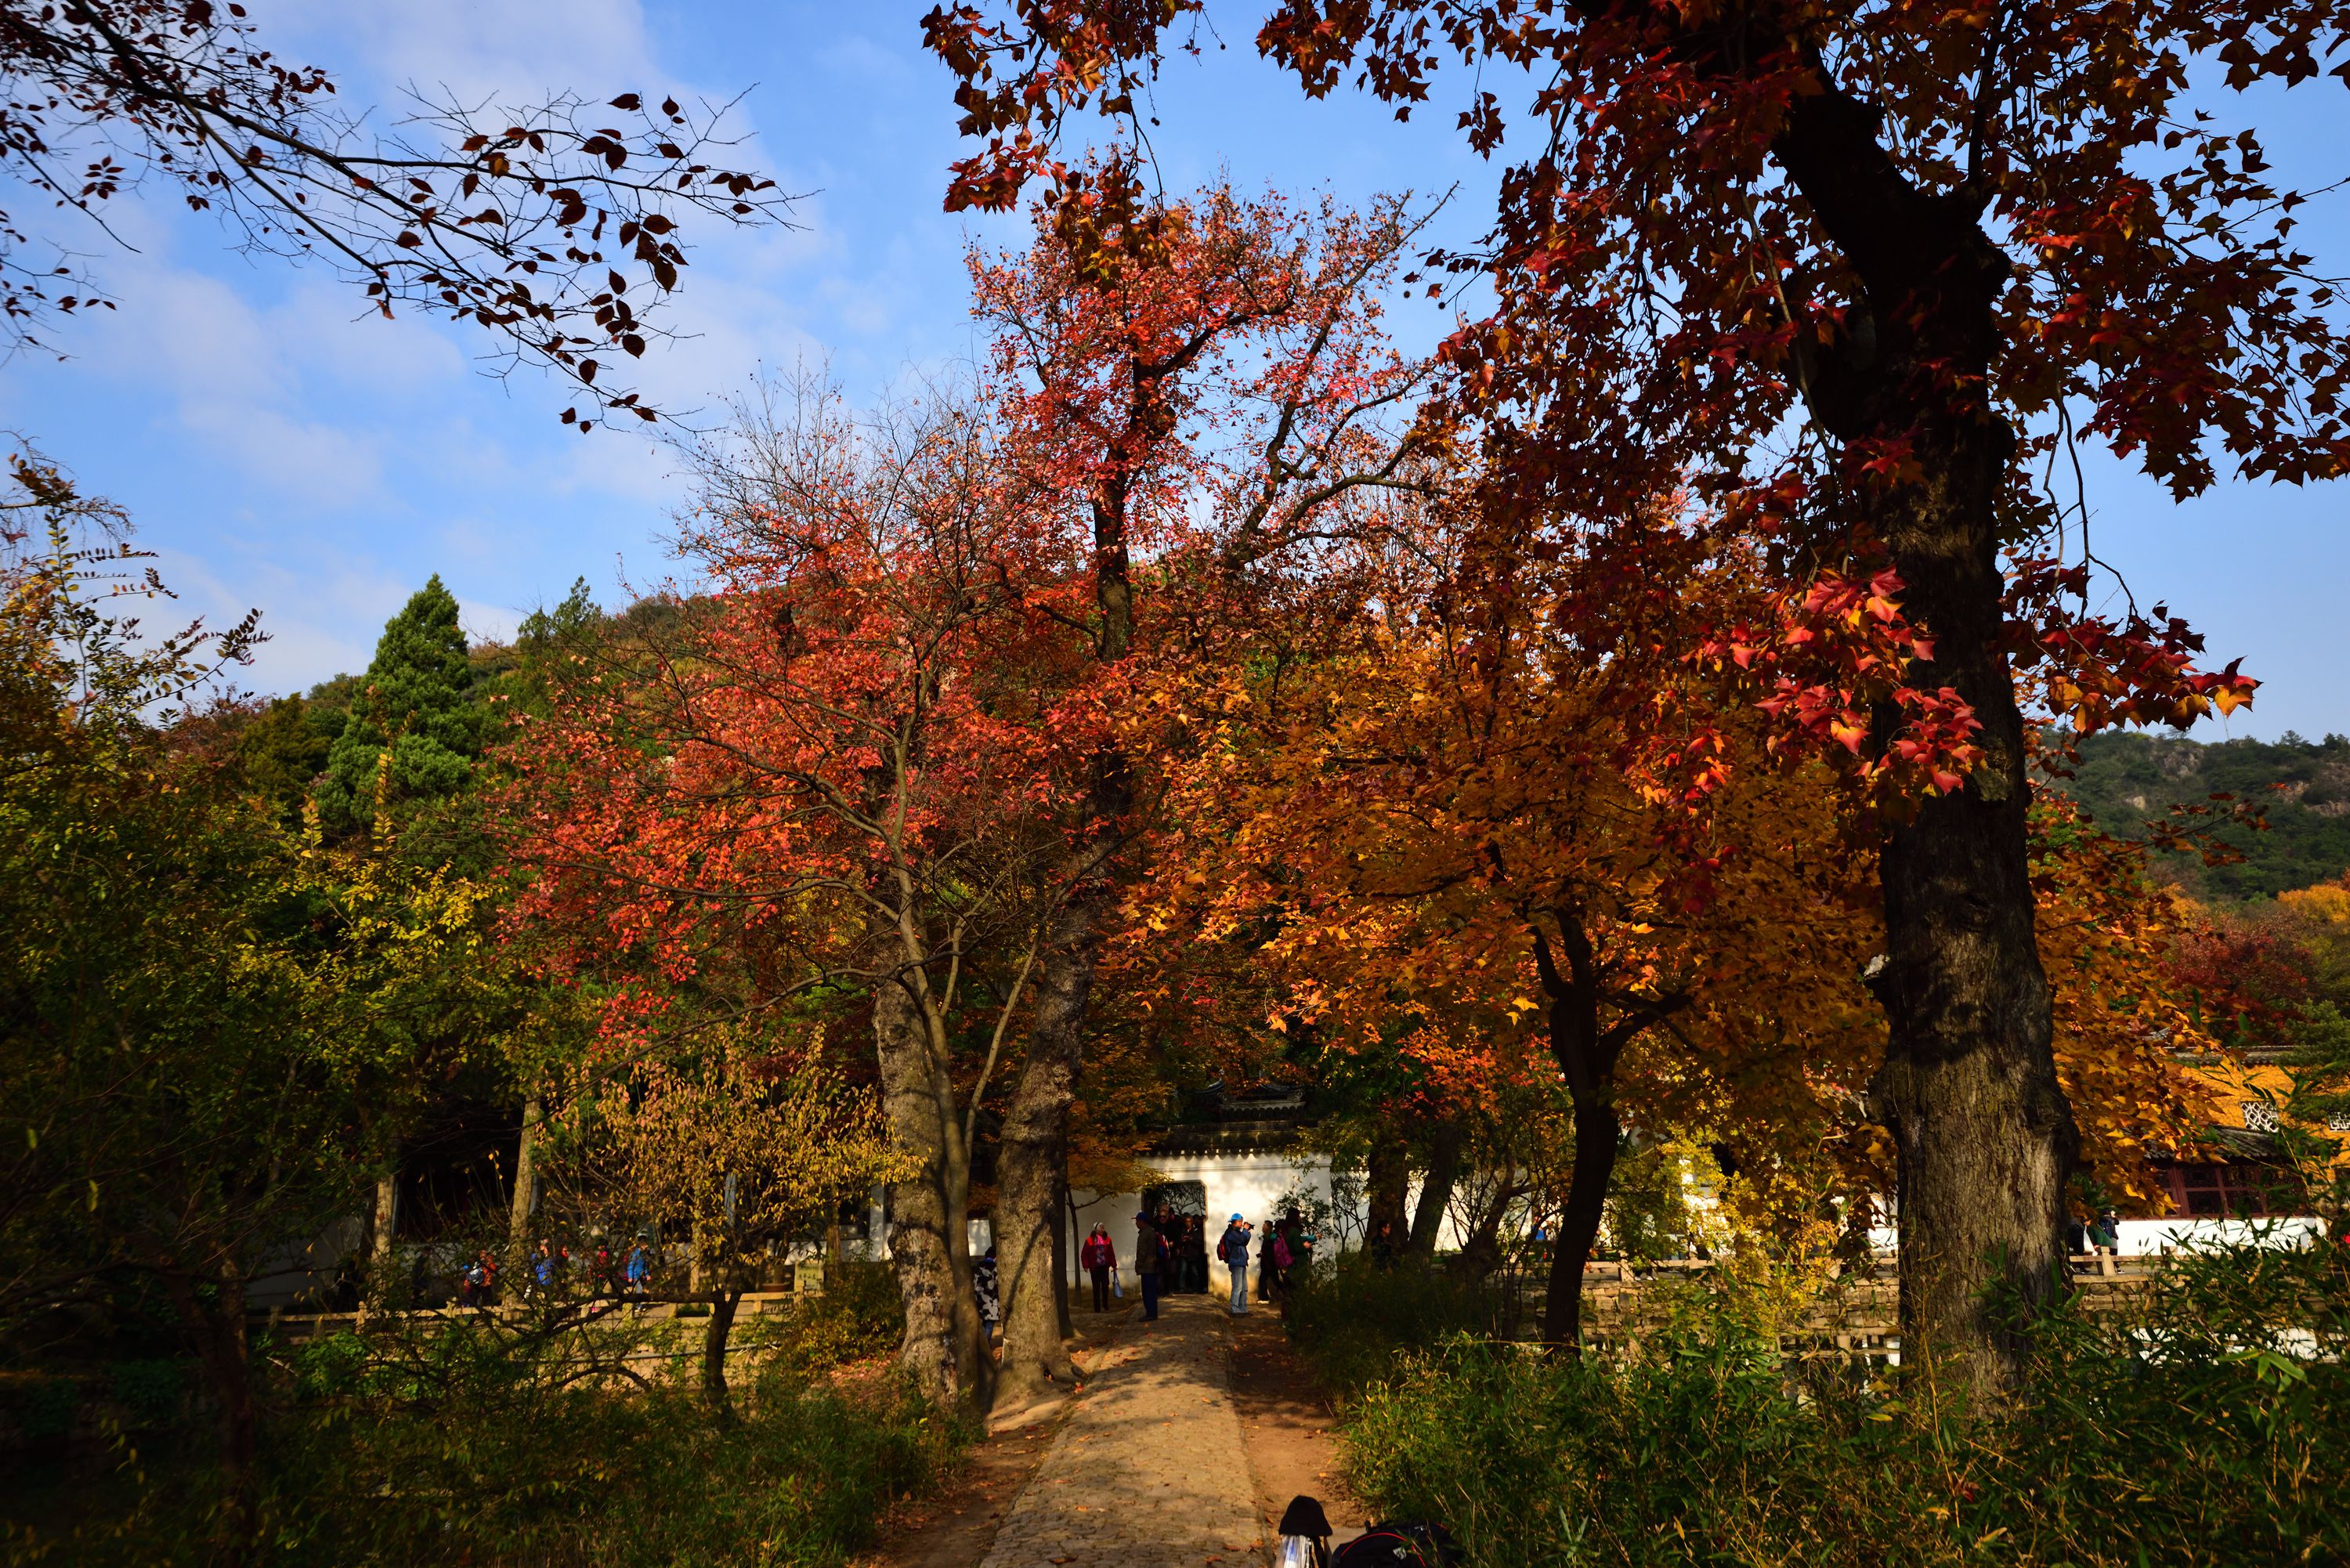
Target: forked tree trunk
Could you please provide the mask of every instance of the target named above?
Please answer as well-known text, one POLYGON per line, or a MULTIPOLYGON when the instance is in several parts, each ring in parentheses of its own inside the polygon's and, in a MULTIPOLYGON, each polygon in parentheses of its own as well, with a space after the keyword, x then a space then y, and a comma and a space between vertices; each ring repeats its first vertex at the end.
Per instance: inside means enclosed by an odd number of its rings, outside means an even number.
POLYGON ((996 1245, 1003 1332, 1003 1358, 997 1376, 996 1404, 1013 1409, 1075 1386, 1077 1376, 1065 1337, 1066 1300, 1059 1243, 1067 1151, 1067 1117, 1082 1058, 1082 1033, 1108 891, 1085 889, 1066 902, 1051 934, 1038 984, 1027 1052, 999 1137, 996 1245))
POLYGON ((1549 1003, 1547 1017, 1551 1048, 1570 1096, 1575 1142, 1568 1191, 1565 1199, 1545 1303, 1544 1335, 1553 1353, 1576 1358, 1581 1355, 1581 1299, 1585 1272, 1599 1230, 1623 1133, 1616 1105, 1616 1071, 1624 1048, 1643 1031, 1687 1004, 1686 995, 1670 994, 1648 998, 1607 997, 1596 950, 1574 910, 1554 910, 1559 928, 1559 948, 1568 962, 1563 971, 1556 966, 1550 942, 1538 927, 1534 929, 1536 969, 1549 1003), (1618 1016, 1603 1030, 1600 1017, 1603 1002, 1613 1002, 1618 1016))
POLYGON ((1463 1135, 1457 1122, 1440 1123, 1431 1135, 1429 1168, 1414 1210, 1409 1239, 1409 1251, 1422 1259, 1433 1257, 1457 1182, 1463 1135))
MULTIPOLYGON (((1901 1326, 1906 1366, 1937 1366, 1946 1381, 1991 1400, 2019 1379, 2024 1344, 1989 1309, 1985 1288, 2002 1280, 2034 1304, 2063 1290, 2064 1189, 2077 1156, 2077 1133, 2055 1071, 2050 993, 2038 956, 2027 857, 2023 739, 2009 662, 2000 645, 2003 617, 1999 512, 2015 439, 1987 397, 2009 265, 1980 230, 1980 200, 1919 192, 1877 143, 1878 114, 1835 89, 1794 99, 1773 151, 1861 280, 1864 297, 1850 331, 1811 368, 1812 404, 1823 425, 1840 439, 1906 441, 1917 476, 1868 486, 1854 503, 1906 582, 1905 609, 1931 633, 1934 658, 1911 665, 1913 685, 1953 688, 1974 708, 1985 759, 1958 793, 1929 798, 1887 832, 1880 858, 1888 960, 1873 982, 1891 1024, 1887 1061, 1874 1085, 1875 1114, 1892 1130, 1898 1151, 1901 1326)), ((1898 716, 1888 709, 1877 716, 1880 746, 1898 716)))
POLYGON ((967 1226, 971 1168, 943 1050, 909 985, 884 981, 873 993, 873 1023, 885 1114, 892 1146, 913 1162, 915 1173, 891 1187, 889 1250, 906 1319, 899 1357, 926 1396, 940 1404, 966 1403, 986 1407, 989 1363, 973 1292, 967 1226))

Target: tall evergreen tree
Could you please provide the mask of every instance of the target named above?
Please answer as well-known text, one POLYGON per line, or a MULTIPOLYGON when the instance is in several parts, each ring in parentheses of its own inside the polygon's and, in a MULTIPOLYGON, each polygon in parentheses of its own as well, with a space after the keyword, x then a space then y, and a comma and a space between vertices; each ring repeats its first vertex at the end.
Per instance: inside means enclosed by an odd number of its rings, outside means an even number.
POLYGON ((465 788, 483 747, 490 715, 468 697, 471 671, 457 603, 436 574, 384 628, 359 698, 353 703, 339 738, 334 742, 317 796, 322 820, 330 831, 355 831, 375 821, 380 770, 390 755, 385 803, 442 799, 465 788))

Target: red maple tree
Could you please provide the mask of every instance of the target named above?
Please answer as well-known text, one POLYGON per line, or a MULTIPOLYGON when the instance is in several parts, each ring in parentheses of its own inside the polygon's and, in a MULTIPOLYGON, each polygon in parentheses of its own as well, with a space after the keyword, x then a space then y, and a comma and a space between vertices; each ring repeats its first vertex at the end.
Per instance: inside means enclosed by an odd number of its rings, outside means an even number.
POLYGON ((890 1139, 915 1174, 892 1185, 890 1243, 908 1322, 900 1357, 933 1397, 987 1404, 993 1369, 974 1303, 967 1234, 976 1114, 1027 1001, 1059 908, 1088 868, 1068 854, 1106 718, 1077 628, 1092 597, 1087 575, 1020 475, 983 389, 953 389, 858 420, 821 384, 799 381, 718 467, 684 537, 708 587, 647 609, 604 650, 605 667, 517 740, 517 857, 536 872, 525 908, 608 965, 625 959, 649 978, 612 1005, 608 1028, 622 1040, 657 1027, 664 993, 691 988, 722 1017, 788 1020, 787 1003, 816 995, 853 998, 868 1020, 890 1139))
MULTIPOLYGON (((1290 0, 1266 20, 1257 44, 1317 97, 1349 78, 1406 114, 1429 99, 1445 57, 1530 72, 1531 152, 1515 155, 1497 94, 1471 86, 1459 124, 1474 148, 1513 156, 1487 244, 1438 264, 1491 283, 1498 306, 1447 345, 1457 409, 1480 421, 1524 488, 1604 523, 1626 498, 1687 483, 1778 560, 1785 616, 1694 640, 1693 653, 1773 649, 1781 712, 1869 766, 1892 756, 1956 782, 1881 801, 1886 955, 1874 978, 1891 1035, 1874 1097, 1900 1152, 1905 1344, 1955 1358, 1970 1386, 1990 1392, 2019 1374, 2020 1346, 1981 1306, 1994 1275, 2036 1300, 2058 1286, 2065 1190, 2079 1143, 2053 1060, 2050 992, 2035 948, 2025 827, 2027 746, 2017 682, 2079 722, 2189 721, 2249 698, 2251 680, 2194 669, 2199 641, 2162 609, 2104 620, 2068 602, 2087 548, 2041 475, 2075 441, 2099 441, 2185 496, 2216 482, 2215 445, 2237 474, 2299 483, 2340 475, 2350 459, 2341 400, 2350 370, 2341 298, 2293 234, 2303 195, 2272 183, 2257 133, 2220 124, 2202 106, 2251 88, 2316 81, 2346 36, 2342 9, 2323 0, 2171 0, 2139 7, 1947 4, 1691 5, 1626 0, 1290 0), (1828 576, 1871 584, 1918 632, 1890 682, 1856 690, 1806 666, 1816 587, 1828 576)), ((1071 180, 1055 141, 1072 116, 1096 110, 1137 128, 1161 51, 1191 0, 1026 0, 1000 20, 969 4, 930 13, 926 36, 956 74, 963 129, 987 144, 957 166, 950 204, 1008 205, 1037 177, 1074 227, 1105 200, 1071 180)))

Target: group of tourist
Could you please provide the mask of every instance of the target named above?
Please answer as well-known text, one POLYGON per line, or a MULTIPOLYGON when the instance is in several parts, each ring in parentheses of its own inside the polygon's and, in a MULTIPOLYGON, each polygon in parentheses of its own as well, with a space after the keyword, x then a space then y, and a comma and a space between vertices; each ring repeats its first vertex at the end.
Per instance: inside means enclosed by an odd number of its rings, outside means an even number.
MULTIPOLYGON (((597 1298, 619 1297, 641 1301, 649 1292, 654 1259, 650 1246, 641 1238, 617 1257, 609 1244, 600 1242, 588 1266, 589 1294, 597 1298)), ((527 1302, 542 1302, 557 1297, 572 1268, 570 1249, 543 1236, 525 1260, 522 1298, 527 1302)), ((497 1303, 500 1264, 492 1250, 483 1249, 459 1271, 457 1298, 460 1306, 487 1307, 497 1303)))
MULTIPOLYGON (((1280 1305, 1297 1272, 1310 1265, 1315 1237, 1302 1215, 1292 1209, 1275 1221, 1268 1220, 1261 1231, 1233 1211, 1214 1251, 1231 1276, 1230 1313, 1241 1316, 1249 1311, 1249 1272, 1253 1261, 1257 1278, 1257 1299, 1280 1305)), ((1137 1213, 1134 1268, 1140 1289, 1145 1324, 1157 1320, 1160 1297, 1167 1289, 1182 1289, 1186 1277, 1180 1268, 1186 1224, 1200 1226, 1200 1218, 1178 1216, 1164 1203, 1155 1212, 1147 1209, 1137 1213)), ((1108 1312, 1114 1295, 1120 1295, 1115 1246, 1105 1226, 1097 1222, 1079 1250, 1079 1262, 1092 1282, 1094 1311, 1108 1312)))

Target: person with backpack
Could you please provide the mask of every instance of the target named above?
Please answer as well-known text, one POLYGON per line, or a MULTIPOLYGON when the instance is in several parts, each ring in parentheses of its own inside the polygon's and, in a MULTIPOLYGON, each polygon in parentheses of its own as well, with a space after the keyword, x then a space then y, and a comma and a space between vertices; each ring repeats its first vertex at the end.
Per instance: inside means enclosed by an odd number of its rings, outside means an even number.
POLYGON ((638 1240, 629 1251, 624 1265, 625 1282, 628 1295, 637 1303, 640 1312, 648 1287, 651 1265, 650 1251, 642 1240, 638 1240))
POLYGON ((1230 1313, 1233 1315, 1243 1315, 1248 1312, 1247 1283, 1251 1228, 1239 1212, 1233 1212, 1218 1246, 1218 1256, 1226 1265, 1231 1276, 1230 1313))
POLYGON ((1114 1245, 1102 1224, 1097 1223, 1080 1248, 1079 1262, 1092 1281, 1094 1310, 1097 1313, 1107 1312, 1110 1304, 1110 1276, 1116 1263, 1114 1245))
POLYGON ((459 1302, 460 1306, 477 1307, 484 1304, 487 1284, 487 1275, 482 1258, 478 1256, 467 1263, 460 1274, 459 1302))
POLYGON ((1271 1275, 1272 1299, 1277 1303, 1284 1302, 1290 1282, 1289 1272, 1296 1259, 1291 1241, 1292 1221, 1285 1218, 1272 1232, 1268 1249, 1268 1260, 1271 1275))
POLYGON ((1161 1282, 1160 1262, 1165 1244, 1159 1229, 1147 1211, 1139 1211, 1135 1218, 1137 1230, 1135 1262, 1143 1299, 1142 1322, 1146 1324, 1156 1320, 1161 1282))

